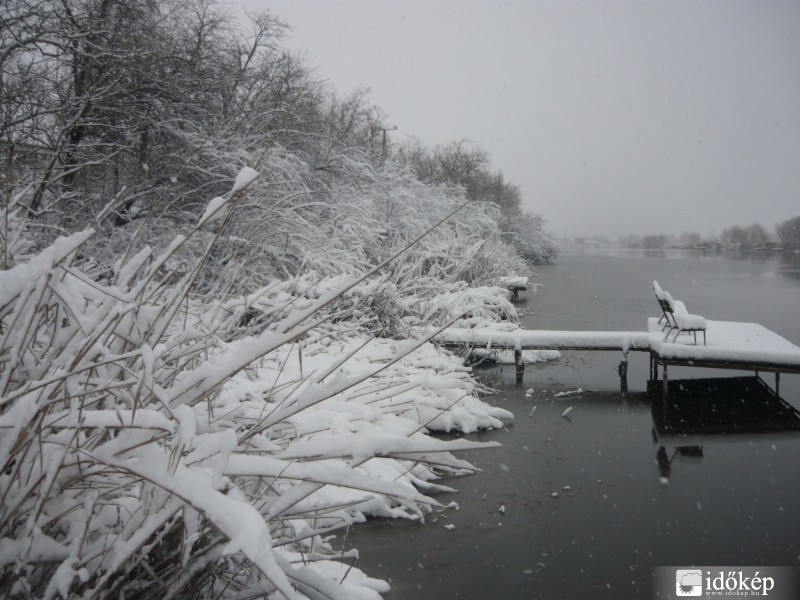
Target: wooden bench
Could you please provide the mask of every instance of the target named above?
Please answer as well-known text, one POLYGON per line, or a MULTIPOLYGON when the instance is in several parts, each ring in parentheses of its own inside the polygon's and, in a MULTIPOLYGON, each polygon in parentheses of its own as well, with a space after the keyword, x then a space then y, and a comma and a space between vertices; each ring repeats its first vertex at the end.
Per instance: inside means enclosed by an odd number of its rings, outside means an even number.
POLYGON ((695 346, 697 343, 697 332, 701 331, 703 335, 704 345, 707 345, 706 334, 706 320, 702 316, 690 314, 683 302, 674 300, 670 294, 662 289, 656 280, 652 282, 656 297, 662 310, 662 315, 658 322, 665 321, 661 331, 666 330, 665 340, 669 340, 671 333, 675 330, 675 336, 671 342, 676 342, 680 334, 685 332, 693 334, 695 346))

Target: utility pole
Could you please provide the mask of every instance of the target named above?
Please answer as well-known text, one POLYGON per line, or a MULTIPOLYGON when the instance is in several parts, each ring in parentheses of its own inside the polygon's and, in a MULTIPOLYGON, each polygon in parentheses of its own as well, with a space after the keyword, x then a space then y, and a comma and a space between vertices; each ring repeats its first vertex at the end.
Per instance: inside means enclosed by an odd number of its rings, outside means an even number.
POLYGON ((385 162, 387 155, 387 131, 395 131, 399 129, 396 125, 388 128, 380 128, 383 133, 382 145, 383 155, 383 162, 385 162))

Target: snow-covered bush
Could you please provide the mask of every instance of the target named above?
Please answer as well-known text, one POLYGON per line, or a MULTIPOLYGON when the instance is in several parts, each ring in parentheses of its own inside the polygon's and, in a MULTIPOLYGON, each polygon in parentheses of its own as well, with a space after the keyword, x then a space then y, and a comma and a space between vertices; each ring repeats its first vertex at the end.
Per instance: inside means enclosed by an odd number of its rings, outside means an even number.
MULTIPOLYGON (((61 238, 0 274, 0 540, 0 577, 4 597, 166 597, 185 596, 375 598, 389 587, 352 567, 357 551, 336 545, 330 534, 372 515, 419 519, 440 506, 428 493, 448 489, 434 481, 443 474, 469 473, 472 467, 449 451, 489 446, 461 440, 441 441, 424 435, 428 430, 463 431, 499 426, 512 416, 477 399, 475 384, 459 360, 420 340, 397 341, 364 333, 374 324, 355 315, 384 288, 393 295, 397 290, 384 279, 343 275, 314 282, 309 277, 275 282, 241 299, 205 302, 191 292, 219 234, 229 224, 232 206, 243 201, 243 188, 238 183, 233 192, 211 202, 194 228, 159 253, 148 247, 118 257, 107 276, 95 279, 80 268, 78 257, 94 234, 89 229, 61 238), (194 261, 175 260, 198 235, 201 249, 194 261), (348 312, 354 319, 335 319, 348 312)), ((492 294, 476 293, 484 305, 492 294)))
POLYGON ((530 264, 543 264, 555 262, 560 251, 559 246, 548 232, 544 228, 544 219, 539 215, 525 214, 515 221, 514 231, 507 236, 509 243, 513 246, 520 257, 530 264))

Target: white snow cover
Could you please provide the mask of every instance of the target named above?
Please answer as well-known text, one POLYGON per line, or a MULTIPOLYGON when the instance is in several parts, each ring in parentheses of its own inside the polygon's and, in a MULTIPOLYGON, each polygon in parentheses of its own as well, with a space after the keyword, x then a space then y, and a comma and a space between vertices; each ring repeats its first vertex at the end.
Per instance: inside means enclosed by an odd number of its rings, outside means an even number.
MULTIPOLYGON (((91 231, 59 240, 32 259, 0 274, 2 300, 0 436, 0 564, 13 596, 124 596, 125 588, 163 597, 185 594, 197 579, 220 573, 213 595, 352 598, 377 599, 389 586, 349 567, 355 551, 334 544, 335 532, 372 516, 423 520, 439 502, 429 494, 452 489, 437 482, 441 476, 470 473, 475 467, 450 451, 490 447, 497 444, 430 438, 428 431, 469 431, 502 427, 514 419, 508 411, 488 405, 477 397, 478 386, 460 359, 426 341, 374 337, 347 320, 333 322, 325 316, 329 301, 351 302, 374 293, 375 281, 363 281, 337 300, 334 290, 347 288, 352 277, 323 281, 311 291, 299 280, 275 282, 255 295, 222 304, 185 300, 186 283, 166 266, 185 238, 179 238, 159 257, 148 248, 116 265, 114 282, 94 281, 67 262, 91 231), (141 565, 156 558, 175 569, 163 589, 141 565), (246 317, 258 323, 252 330, 242 324, 246 317)), ((488 288, 471 300, 467 288, 459 292, 460 309, 489 314, 509 307, 488 288)), ((425 301, 407 299, 409 305, 446 306, 435 298, 425 301)))
MULTIPOLYGON (((515 360, 513 350, 494 349, 486 350, 482 348, 476 348, 472 350, 472 355, 479 360, 485 358, 500 364, 514 364, 515 360)), ((525 364, 533 364, 541 362, 552 361, 560 359, 562 355, 558 350, 522 350, 522 359, 525 364)))
POLYGON ((582 394, 583 393, 583 389, 581 388, 576 389, 578 390, 570 390, 554 394, 554 397, 557 398, 570 396, 582 394))
POLYGON ((652 334, 652 348, 661 356, 668 359, 691 360, 734 361, 754 364, 761 363, 774 363, 800 369, 800 348, 782 337, 759 324, 708 320, 706 333, 708 345, 694 345, 690 334, 682 334, 676 343, 663 342, 663 334, 656 318, 649 318, 647 327, 652 334))
POLYGON ((685 330, 702 330, 707 328, 707 323, 704 317, 697 315, 675 311, 674 315, 675 321, 680 329, 685 330))
POLYGON ((563 331, 525 330, 514 324, 498 323, 481 327, 469 328, 451 327, 436 336, 436 341, 447 343, 466 344, 487 348, 551 349, 557 350, 586 348, 627 349, 646 349, 650 347, 651 335, 643 331, 610 331, 606 332, 596 331, 563 331))
POLYGON ((244 189, 249 185, 260 175, 256 170, 249 167, 243 167, 238 174, 230 193, 225 197, 216 197, 211 200, 206 207, 203 214, 198 222, 198 227, 219 218, 224 214, 223 208, 233 197, 236 193, 244 189))
POLYGON ((260 174, 254 169, 250 167, 243 167, 238 173, 231 191, 231 195, 243 189, 252 183, 260 174))
POLYGON ((511 276, 507 277, 503 277, 498 280, 498 285, 502 287, 511 288, 516 288, 527 289, 529 278, 525 276, 511 276))
POLYGON ((212 199, 206 207, 203 214, 198 222, 198 225, 203 225, 222 216, 222 212, 221 210, 227 203, 230 198, 220 196, 212 199))
POLYGON ((67 237, 58 238, 51 246, 34 257, 28 262, 17 265, 8 270, 0 271, 0 307, 4 307, 20 294, 25 286, 34 284, 53 269, 55 265, 64 260, 93 235, 94 231, 90 228, 67 237))
POLYGON ((659 300, 673 301, 671 295, 663 290, 657 280, 653 280, 653 286, 656 298, 659 300))

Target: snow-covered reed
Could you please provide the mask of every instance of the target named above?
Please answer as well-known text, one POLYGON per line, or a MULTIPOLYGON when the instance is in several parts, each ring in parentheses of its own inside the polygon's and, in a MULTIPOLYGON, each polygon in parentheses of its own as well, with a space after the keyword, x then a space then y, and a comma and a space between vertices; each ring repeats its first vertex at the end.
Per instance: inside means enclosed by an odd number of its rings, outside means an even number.
POLYGON ((459 360, 434 348, 424 339, 394 339, 387 334, 419 322, 446 324, 461 314, 493 316, 514 311, 495 288, 474 291, 455 283, 425 289, 425 294, 398 293, 398 272, 370 276, 304 277, 272 282, 241 298, 204 302, 190 293, 236 203, 241 201, 246 184, 211 202, 194 228, 159 253, 148 247, 120 256, 106 277, 92 277, 81 265, 81 249, 93 235, 91 228, 66 236, 28 257, 26 244, 18 240, 13 266, 0 275, 0 593, 5 597, 178 597, 375 598, 388 589, 387 583, 369 578, 356 568, 357 552, 331 534, 373 515, 421 520, 441 506, 430 493, 450 489, 436 482, 441 475, 467 473, 474 467, 450 452, 488 446, 460 439, 441 441, 425 434, 431 430, 466 432, 504 424, 512 415, 478 400, 476 385, 459 360), (187 245, 201 243, 193 261, 177 260, 187 245))

